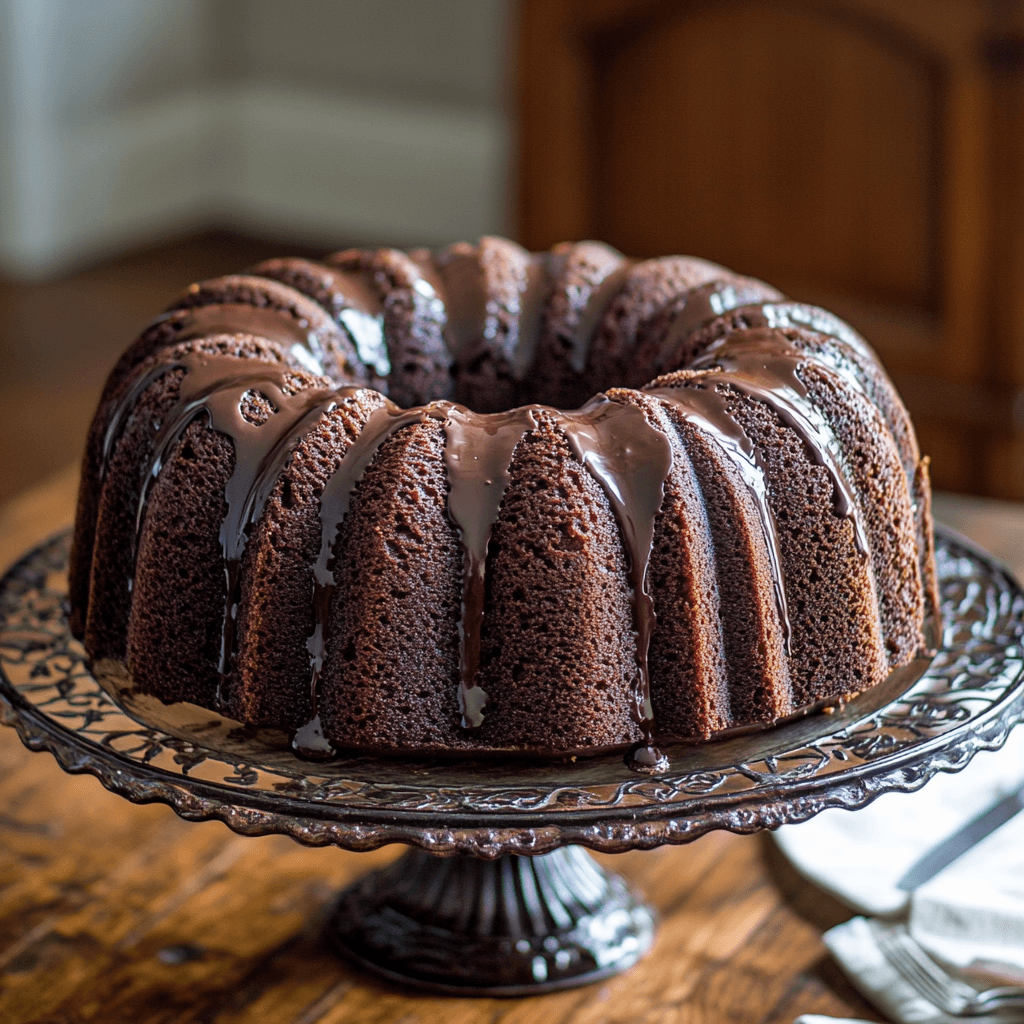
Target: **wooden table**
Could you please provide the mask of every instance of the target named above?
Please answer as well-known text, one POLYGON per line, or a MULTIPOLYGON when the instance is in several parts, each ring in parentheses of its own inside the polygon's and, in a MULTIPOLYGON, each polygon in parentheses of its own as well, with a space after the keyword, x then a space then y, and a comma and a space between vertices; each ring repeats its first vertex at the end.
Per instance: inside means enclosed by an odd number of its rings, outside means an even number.
MULTIPOLYGON (((65 775, 48 754, 29 754, 11 729, 0 729, 0 1022, 68 1022, 326 1024, 365 1022, 598 1024, 602 1022, 785 1022, 804 1012, 881 1020, 846 983, 820 943, 821 932, 849 913, 796 878, 763 838, 713 833, 690 845, 604 858, 647 894, 662 916, 653 954, 629 972, 610 981, 569 992, 518 1000, 437 998, 387 985, 348 966, 327 949, 318 932, 334 890, 397 855, 397 847, 366 854, 303 848, 282 837, 241 838, 219 823, 187 823, 161 805, 136 806, 103 790, 94 778, 65 775)), ((70 469, 0 509, 0 567, 4 568, 31 544, 71 522, 76 478, 70 469)), ((937 504, 943 517, 1024 573, 1024 506, 944 496, 937 504)))

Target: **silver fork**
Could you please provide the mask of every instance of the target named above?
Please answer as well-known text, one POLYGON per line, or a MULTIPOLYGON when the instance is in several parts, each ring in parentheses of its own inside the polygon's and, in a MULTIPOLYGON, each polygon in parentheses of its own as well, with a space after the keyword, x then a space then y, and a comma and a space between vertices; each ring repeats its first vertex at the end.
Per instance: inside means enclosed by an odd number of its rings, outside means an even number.
POLYGON ((887 960, 914 989, 935 1006, 951 1016, 960 1017, 977 1017, 1004 1014, 1024 1020, 1024 986, 1000 986, 981 991, 949 974, 930 957, 901 924, 888 924, 872 919, 870 924, 879 948, 887 960))

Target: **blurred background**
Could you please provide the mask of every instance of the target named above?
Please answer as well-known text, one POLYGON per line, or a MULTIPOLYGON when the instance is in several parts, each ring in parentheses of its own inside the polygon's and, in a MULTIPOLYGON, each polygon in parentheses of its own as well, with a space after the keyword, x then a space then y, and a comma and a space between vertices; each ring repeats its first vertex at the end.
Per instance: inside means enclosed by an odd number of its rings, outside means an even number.
POLYGON ((314 254, 360 242, 436 246, 497 231, 536 249, 567 238, 601 237, 634 257, 680 252, 706 256, 835 310, 861 329, 880 352, 915 418, 938 488, 1024 501, 1024 4, 1002 0, 216 0, 0 0, 0 365, 0 502, 78 458, 99 388, 113 360, 145 322, 193 279, 234 271, 274 253, 314 254))

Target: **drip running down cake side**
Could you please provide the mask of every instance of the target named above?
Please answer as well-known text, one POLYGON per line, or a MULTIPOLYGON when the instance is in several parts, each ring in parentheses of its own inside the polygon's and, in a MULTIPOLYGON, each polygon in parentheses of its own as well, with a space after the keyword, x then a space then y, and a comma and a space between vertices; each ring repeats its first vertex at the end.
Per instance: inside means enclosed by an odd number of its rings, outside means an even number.
POLYGON ((166 703, 189 702, 250 726, 285 730, 299 754, 324 757, 335 751, 462 756, 566 757, 621 749, 641 771, 666 768, 658 744, 700 741, 843 701, 875 685, 923 651, 928 620, 937 626, 928 472, 905 408, 868 345, 838 317, 692 256, 632 261, 599 242, 566 243, 539 255, 499 238, 438 251, 347 250, 319 262, 286 258, 192 286, 128 348, 109 377, 87 442, 71 563, 71 618, 94 666, 118 665, 138 691, 166 703))

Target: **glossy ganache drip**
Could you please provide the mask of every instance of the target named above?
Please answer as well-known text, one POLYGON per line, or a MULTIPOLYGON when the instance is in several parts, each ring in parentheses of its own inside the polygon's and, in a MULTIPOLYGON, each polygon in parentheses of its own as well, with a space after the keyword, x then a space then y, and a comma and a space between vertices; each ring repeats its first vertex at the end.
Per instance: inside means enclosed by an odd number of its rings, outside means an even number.
POLYGON ((673 356, 691 333, 705 323, 731 310, 739 308, 748 309, 760 299, 763 288, 760 282, 716 280, 687 290, 678 300, 677 307, 661 341, 658 363, 659 367, 668 367, 673 356))
POLYGON ((463 728, 476 729, 482 726, 487 695, 478 683, 484 610, 486 558, 492 528, 497 519, 504 494, 511 480, 510 468, 514 449, 527 432, 537 428, 534 410, 528 407, 490 415, 475 414, 460 406, 450 405, 444 422, 446 470, 450 487, 448 502, 449 513, 459 532, 463 551, 463 582, 459 628, 460 642, 460 679, 459 704, 463 728))
POLYGON ((798 372, 809 359, 793 347, 783 335, 773 332, 754 339, 726 340, 691 365, 692 373, 676 386, 646 388, 644 392, 667 402, 683 419, 710 436, 737 469, 757 507, 773 578, 773 588, 782 626, 785 651, 790 655, 792 632, 785 589, 780 542, 776 521, 769 500, 766 468, 755 446, 733 411, 735 401, 727 389, 732 388, 767 405, 800 437, 811 460, 827 470, 832 484, 834 513, 850 521, 859 555, 867 557, 869 546, 852 489, 840 464, 840 447, 827 421, 815 407, 798 372))
POLYGON ((347 449, 338 467, 326 483, 321 498, 320 518, 321 526, 321 547, 313 567, 313 595, 314 629, 307 641, 310 663, 311 720, 299 730, 293 742, 296 752, 309 756, 318 753, 329 756, 334 751, 323 735, 318 706, 318 691, 330 634, 330 608, 336 585, 336 564, 335 551, 338 533, 347 513, 352 495, 363 475, 383 443, 404 427, 436 417, 439 410, 429 406, 404 410, 389 401, 371 413, 358 436, 347 449))
POLYGON ((173 310, 154 321, 150 329, 166 321, 175 325, 175 342, 202 338, 217 334, 247 334, 274 341, 286 348, 297 362, 310 372, 321 376, 329 363, 322 334, 301 318, 296 318, 281 310, 235 302, 227 302, 173 310))
POLYGON ((487 695, 478 682, 483 625, 487 550, 510 477, 515 446, 546 417, 565 435, 577 457, 606 494, 621 531, 629 559, 632 613, 637 634, 637 675, 633 685, 634 718, 645 736, 632 759, 640 769, 663 770, 664 759, 654 746, 654 719, 647 654, 656 617, 647 586, 647 570, 653 542, 654 522, 663 500, 664 484, 671 467, 671 447, 665 433, 650 425, 637 407, 612 401, 602 394, 577 411, 566 412, 543 406, 527 406, 500 413, 480 414, 448 401, 405 410, 389 403, 374 411, 325 487, 321 502, 322 544, 314 570, 315 629, 308 642, 314 717, 299 733, 309 739, 322 737, 315 700, 329 635, 331 599, 336 585, 334 548, 354 490, 382 444, 404 427, 431 419, 442 424, 445 436, 444 458, 449 487, 447 510, 463 547, 463 582, 459 628, 460 646, 459 706, 464 730, 474 731, 483 726, 487 695))
POLYGON ((862 357, 875 361, 875 354, 865 340, 847 324, 832 313, 818 307, 795 301, 763 302, 742 306, 737 312, 749 328, 762 328, 772 330, 783 330, 789 328, 801 328, 838 339, 862 357))
POLYGON ((622 263, 600 280, 587 297, 584 307, 580 312, 579 319, 570 339, 569 362, 574 372, 580 375, 584 373, 595 336, 605 313, 625 283, 634 264, 634 261, 623 258, 622 263))
POLYGON ((235 653, 235 634, 239 596, 239 569, 250 532, 299 441, 307 435, 324 413, 336 406, 339 392, 328 387, 294 391, 288 387, 289 371, 283 367, 227 355, 193 352, 153 368, 139 383, 149 383, 170 370, 184 370, 176 403, 158 425, 149 465, 139 497, 136 516, 135 543, 137 553, 148 495, 163 466, 191 423, 204 416, 210 428, 231 438, 234 448, 234 467, 224 489, 227 513, 218 532, 224 564, 226 600, 218 661, 218 701, 224 705, 224 686, 230 674, 235 653), (260 395, 272 406, 266 422, 255 423, 244 415, 245 396, 251 393, 260 395))
POLYGON ((600 394, 575 413, 562 413, 560 425, 577 457, 604 490, 617 520, 628 556, 632 614, 637 635, 637 677, 633 687, 633 718, 642 730, 644 739, 627 753, 627 763, 641 771, 664 771, 668 762, 654 744, 655 721, 649 670, 649 647, 656 620, 655 610, 647 585, 647 573, 653 545, 655 522, 663 502, 665 483, 672 467, 672 449, 667 435, 649 423, 641 410, 633 405, 617 403, 600 394))
POLYGON ((705 371, 705 375, 715 378, 714 383, 725 383, 769 406, 801 439, 812 461, 826 469, 832 483, 834 512, 850 521, 857 549, 864 557, 870 550, 856 502, 856 498, 840 463, 841 449, 829 423, 812 401, 799 372, 808 363, 808 357, 794 348, 782 334, 766 331, 755 338, 741 336, 712 354, 697 360, 691 368, 699 371, 710 364, 722 369, 705 371))
POLYGON ((523 382, 532 366, 543 321, 544 305, 551 292, 551 253, 531 254, 518 277, 515 297, 510 302, 506 330, 502 332, 498 307, 490 293, 486 273, 475 247, 461 243, 437 256, 428 250, 415 250, 409 255, 422 277, 413 285, 423 296, 437 301, 445 344, 457 367, 469 370, 477 359, 491 351, 500 333, 502 342, 495 352, 505 361, 513 380, 523 382))
POLYGON ((773 590, 787 654, 791 653, 791 627, 782 569, 781 549, 775 517, 768 499, 768 485, 766 468, 754 444, 731 410, 730 395, 718 389, 716 380, 702 376, 688 379, 686 387, 663 387, 646 389, 647 393, 668 403, 683 420, 710 437, 736 469, 753 500, 757 510, 771 570, 773 590))
POLYGON ((487 696, 477 681, 484 610, 486 556, 491 532, 510 478, 509 468, 515 446, 528 431, 537 427, 532 408, 524 408, 496 414, 478 414, 451 402, 438 402, 404 411, 390 402, 374 411, 326 484, 321 501, 322 548, 313 569, 315 628, 307 644, 310 656, 313 721, 317 722, 317 691, 329 636, 331 599, 336 586, 334 548, 354 490, 382 444, 406 426, 431 420, 442 423, 445 435, 444 459, 449 483, 448 515, 458 531, 463 550, 463 582, 459 628, 460 644, 459 706, 464 729, 473 730, 481 728, 487 696))
MULTIPOLYGON (((359 359, 381 379, 386 379, 392 369, 383 330, 383 308, 380 296, 369 280, 366 272, 348 273, 309 261, 292 259, 279 261, 285 271, 291 266, 307 268, 329 297, 321 303, 331 314, 336 323, 344 329, 355 346, 359 359)), ((306 292, 316 302, 320 296, 306 292)), ((255 273, 262 273, 261 267, 257 267, 255 273)), ((279 279, 288 282, 287 276, 279 279)))

